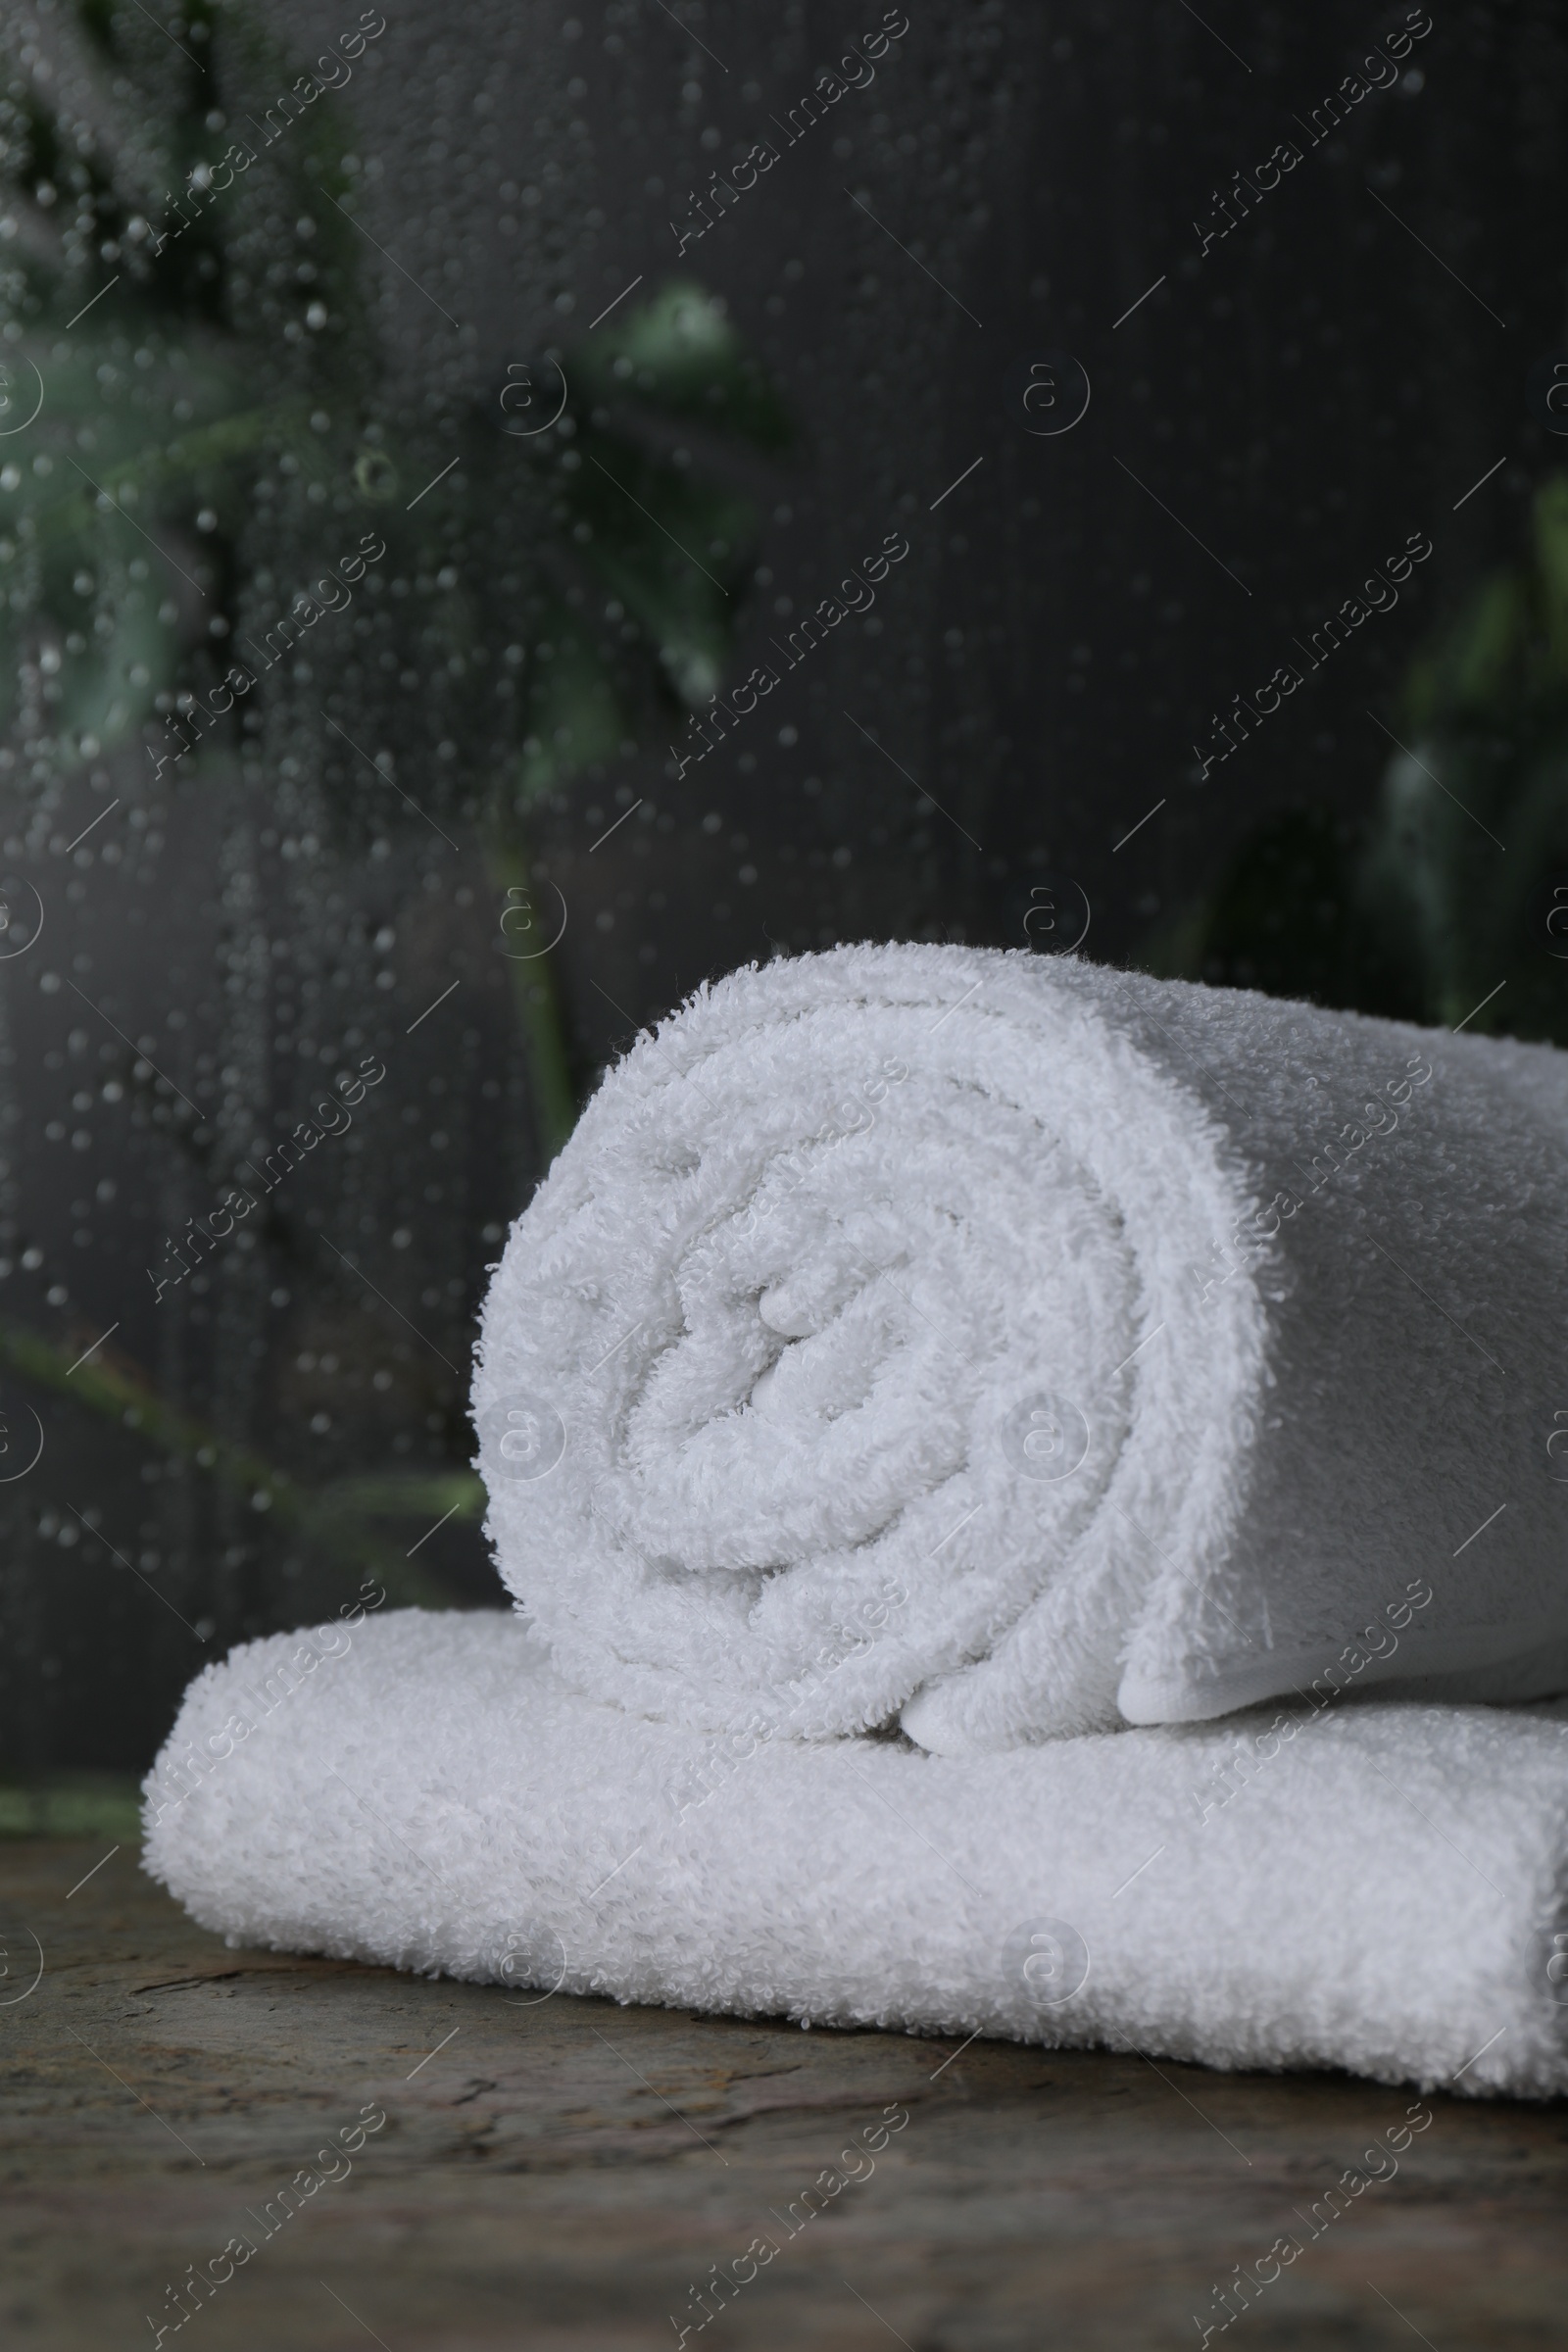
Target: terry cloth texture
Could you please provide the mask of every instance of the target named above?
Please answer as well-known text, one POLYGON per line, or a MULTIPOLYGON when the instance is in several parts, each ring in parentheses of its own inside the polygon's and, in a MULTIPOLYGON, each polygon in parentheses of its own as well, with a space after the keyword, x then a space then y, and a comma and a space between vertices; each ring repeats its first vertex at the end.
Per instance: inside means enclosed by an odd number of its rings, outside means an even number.
POLYGON ((1016 953, 902 945, 846 949, 732 973, 643 1038, 607 1079, 509 1241, 486 1305, 474 1401, 498 1566, 573 1688, 673 1725, 825 1736, 897 1725, 927 1750, 963 1755, 1061 1734, 1214 1718, 1256 1700, 1339 1685, 1455 1699, 1525 1699, 1568 1687, 1568 1463, 1548 1453, 1560 1389, 1562 1267, 1568 1260, 1568 1055, 1016 953))
POLYGON ((1568 2089, 1568 1912, 1562 1880, 1568 1816, 1568 1727, 1560 1711, 1353 1699, 1025 1746, 1005 1755, 934 1756, 881 1738, 751 1742, 650 1720, 568 1690, 515 1615, 404 1612, 371 1623, 252 1642, 197 1678, 148 1788, 147 1865, 204 1925, 240 1943, 330 1954, 506 1985, 519 2003, 561 1988, 637 2001, 1074 2045, 1102 2042, 1229 2067, 1334 2065, 1429 2088, 1537 2095, 1568 2089))

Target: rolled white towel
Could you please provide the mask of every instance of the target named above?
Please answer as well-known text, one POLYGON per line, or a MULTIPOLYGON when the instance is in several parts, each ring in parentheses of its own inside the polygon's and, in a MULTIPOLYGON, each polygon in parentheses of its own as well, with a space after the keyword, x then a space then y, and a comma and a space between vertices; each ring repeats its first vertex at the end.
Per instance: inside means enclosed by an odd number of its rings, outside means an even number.
POLYGON ((1200 1719, 1320 1682, 1515 1698, 1568 1688, 1568 1388, 1560 1386, 1562 1269, 1568 1258, 1568 1056, 1027 955, 907 945, 848 949, 741 971, 701 992, 612 1070, 509 1242, 485 1307, 474 1401, 498 1565, 572 1684, 635 1711, 698 1727, 829 1735, 896 1722, 926 1748, 956 1753, 1085 1729, 1200 1719))
POLYGON ((501 1984, 521 2004, 560 1990, 697 2008, 1081 2045, 1102 2042, 1225 2066, 1341 2065, 1384 2080, 1538 2095, 1568 2089, 1568 1723, 1541 1712, 1357 1701, 1045 1743, 1004 1756, 933 1757, 885 1739, 752 1741, 653 1722, 568 1690, 515 1616, 406 1613, 249 1643, 198 1677, 148 1785, 146 1865, 204 1924, 237 1943, 319 1952, 501 1984))

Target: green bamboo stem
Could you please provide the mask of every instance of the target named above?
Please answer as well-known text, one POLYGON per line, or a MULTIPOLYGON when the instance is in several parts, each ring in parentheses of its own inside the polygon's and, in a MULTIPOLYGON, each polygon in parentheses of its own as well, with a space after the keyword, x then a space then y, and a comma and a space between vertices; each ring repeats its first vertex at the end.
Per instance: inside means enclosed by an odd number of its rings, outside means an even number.
MULTIPOLYGON (((547 1164, 553 1161, 573 1130, 579 1107, 570 1068, 552 950, 508 956, 514 1003, 527 1051, 536 1131, 547 1164)), ((517 903, 533 910, 531 860, 521 829, 515 820, 497 819, 487 831, 484 844, 485 866, 493 887, 503 899, 513 890, 521 894, 517 903)))

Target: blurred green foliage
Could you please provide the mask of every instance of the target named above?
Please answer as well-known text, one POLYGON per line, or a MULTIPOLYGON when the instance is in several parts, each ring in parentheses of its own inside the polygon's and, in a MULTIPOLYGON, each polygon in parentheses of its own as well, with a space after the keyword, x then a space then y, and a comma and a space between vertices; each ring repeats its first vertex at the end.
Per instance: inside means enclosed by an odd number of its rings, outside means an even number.
MULTIPOLYGON (((353 749, 363 706, 398 744, 397 782, 435 817, 474 827, 500 889, 526 900, 529 808, 581 773, 663 737, 717 691, 754 558, 759 517, 735 473, 787 448, 790 428, 779 397, 715 300, 684 280, 609 318, 582 344, 508 365, 501 384, 421 415, 393 397, 391 357, 375 327, 376 250, 351 215, 367 176, 351 152, 349 102, 327 83, 307 104, 269 96, 311 86, 251 15, 217 0, 189 0, 178 42, 136 7, 74 0, 68 73, 30 50, 0 104, 0 168, 10 188, 0 287, 0 723, 19 736, 34 782, 98 759, 172 713, 184 724, 148 739, 155 761, 191 736, 235 755, 261 723, 252 703, 214 722, 205 704, 255 635, 308 601, 307 582, 258 595, 257 551, 311 570, 365 532, 387 547, 362 596, 375 661, 341 662, 327 715, 345 722, 323 758, 335 811, 350 836, 385 822, 392 757, 353 749)), ((548 967, 532 958, 514 967, 547 1152, 559 1148, 576 1110, 548 967)))
POLYGON ((138 1781, 127 1775, 73 1773, 28 1780, 0 1780, 0 1838, 113 1838, 125 1845, 139 1845, 142 1833, 142 1805, 138 1781))
POLYGON ((4 432, 0 472, 0 723, 25 726, 32 780, 79 765, 127 740, 184 688, 216 680, 232 621, 240 522, 263 466, 284 462, 323 486, 339 454, 313 424, 342 368, 362 377, 371 357, 352 224, 333 204, 351 185, 316 118, 289 127, 272 158, 260 130, 245 132, 264 154, 254 184, 223 162, 234 83, 247 78, 287 88, 287 68, 249 22, 206 0, 190 0, 179 44, 134 9, 81 0, 55 16, 56 44, 26 43, 12 59, 0 110, 0 162, 6 184, 0 324, 4 432), (287 209, 305 267, 267 273, 239 261, 259 206, 287 209))
MULTIPOLYGON (((378 328, 379 251, 354 218, 368 180, 342 82, 299 72, 255 14, 224 0, 184 0, 173 29, 133 0, 63 0, 46 27, 0 21, 0 754, 11 789, 46 786, 143 742, 155 772, 199 784, 266 744, 258 707, 269 694, 304 717, 320 744, 319 769, 344 839, 364 841, 386 824, 394 760, 356 749, 362 712, 397 747, 395 783, 442 822, 469 828, 513 912, 529 905, 530 812, 644 741, 661 745, 718 689, 755 558, 758 516, 744 477, 790 443, 790 423, 776 392, 721 306, 689 280, 666 284, 567 347, 545 349, 493 385, 447 401, 396 390, 403 356, 378 328), (282 665, 214 719, 206 708, 238 654, 283 615, 298 612, 312 571, 365 535, 385 541, 358 615, 369 619, 369 652, 337 661, 330 683, 297 695, 282 665)), ((66 1383, 72 1351, 12 1321, 0 1322, 0 1362, 245 1497, 325 1556, 373 1570, 396 1600, 439 1598, 441 1590, 375 1522, 439 1516, 476 1520, 484 1506, 478 1480, 451 1477, 346 1479, 311 1490, 159 1396, 136 1364, 104 1354, 66 1383)), ((568 1044, 548 954, 510 964, 534 1085, 535 1130, 548 1157, 577 1112, 568 1044)))
POLYGON ((1536 493, 1521 560, 1481 583, 1446 628, 1413 662, 1389 732, 1398 739, 1374 809, 1363 825, 1316 808, 1286 810, 1245 842, 1213 892, 1166 940, 1153 959, 1163 971, 1436 1025, 1458 1025, 1568 1045, 1568 477, 1552 476, 1536 493))

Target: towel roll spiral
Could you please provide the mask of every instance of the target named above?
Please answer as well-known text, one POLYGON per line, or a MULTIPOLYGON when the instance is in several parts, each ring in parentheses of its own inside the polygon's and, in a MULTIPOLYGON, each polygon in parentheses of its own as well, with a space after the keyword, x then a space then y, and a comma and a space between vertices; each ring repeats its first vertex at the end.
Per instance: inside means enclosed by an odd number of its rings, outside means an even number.
POLYGON ((1519 1695, 1559 1686, 1568 1616, 1560 1570, 1568 1490, 1548 1474, 1550 1335, 1540 1304, 1565 1237, 1558 1161, 1568 1130, 1561 1057, 1023 954, 898 946, 842 950, 741 971, 701 992, 612 1069, 509 1242, 485 1307, 473 1401, 498 1566, 569 1682, 636 1712, 717 1732, 812 1738, 896 1726, 926 1748, 962 1752, 1087 1729, 1209 1716, 1310 1681, 1373 1624, 1394 1629, 1351 1680, 1444 1679, 1448 1695, 1519 1695), (1456 1576, 1451 1552, 1492 1482, 1513 1521, 1456 1576), (1468 1149, 1486 1181, 1449 1172, 1468 1149))

